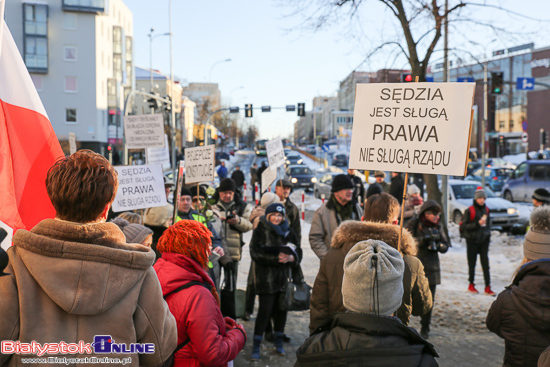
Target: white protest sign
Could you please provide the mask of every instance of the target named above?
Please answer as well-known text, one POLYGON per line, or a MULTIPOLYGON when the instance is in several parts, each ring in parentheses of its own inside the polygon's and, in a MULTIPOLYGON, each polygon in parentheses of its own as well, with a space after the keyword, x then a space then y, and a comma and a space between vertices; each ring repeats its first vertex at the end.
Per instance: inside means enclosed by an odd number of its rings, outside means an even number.
POLYGON ((159 164, 165 169, 170 168, 170 159, 168 145, 168 139, 166 133, 164 136, 164 147, 156 148, 147 148, 146 151, 147 164, 159 164))
POLYGON ((117 193, 112 206, 113 212, 118 212, 153 207, 164 206, 167 204, 162 169, 161 165, 137 165, 135 166, 115 166, 118 176, 119 183, 117 193))
POLYGON ((13 229, 6 224, 4 222, 0 221, 0 228, 3 228, 6 232, 6 237, 4 237, 4 239, 0 241, 0 247, 6 251, 7 251, 10 246, 11 248, 12 243, 13 231, 13 229))
POLYGON ((139 115, 125 116, 124 120, 125 138, 127 147, 131 149, 139 148, 164 147, 164 123, 162 114, 149 114, 147 115, 139 115))
POLYGON ((76 134, 72 132, 69 132, 68 136, 70 152, 71 155, 75 153, 77 148, 76 147, 76 134))
POLYGON ((266 141, 265 145, 268 159, 269 163, 269 166, 274 167, 278 167, 284 165, 285 161, 285 156, 283 147, 281 139, 274 139, 272 140, 266 141))
POLYGON ((261 193, 267 191, 271 184, 276 180, 277 176, 277 172, 276 168, 271 168, 273 167, 269 166, 262 172, 261 177, 261 193))
POLYGON ((349 167, 354 169, 453 175, 464 175, 467 163, 474 91, 475 83, 413 83, 409 84, 389 83, 372 83, 368 84, 357 84, 349 167))
POLYGON ((185 149, 185 183, 187 184, 205 182, 214 180, 215 154, 215 145, 209 145, 207 146, 202 146, 185 149))

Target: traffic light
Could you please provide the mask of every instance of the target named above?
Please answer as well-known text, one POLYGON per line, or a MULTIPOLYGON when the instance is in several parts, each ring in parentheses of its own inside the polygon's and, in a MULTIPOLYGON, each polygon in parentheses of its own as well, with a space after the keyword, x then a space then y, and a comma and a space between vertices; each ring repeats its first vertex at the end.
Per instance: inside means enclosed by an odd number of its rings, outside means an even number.
POLYGON ((503 72, 491 72, 491 93, 494 94, 502 94, 503 86, 503 72))
POLYGON ((229 108, 229 112, 232 113, 239 113, 240 108, 237 106, 230 106, 229 108))
POLYGON ((146 100, 148 101, 149 107, 155 111, 159 108, 159 103, 157 99, 152 97, 146 100))
POLYGON ((412 74, 410 73, 402 73, 401 76, 401 82, 412 82, 412 74))
POLYGON ((297 115, 301 117, 304 117, 305 115, 305 103, 298 103, 297 106, 297 115))
POLYGON ((271 106, 261 106, 261 111, 264 112, 271 112, 271 106))
POLYGON ((245 117, 250 118, 254 117, 253 116, 253 105, 251 104, 245 104, 245 117))
POLYGON ((547 133, 544 129, 540 129, 540 145, 543 147, 547 145, 547 133))
POLYGON ((109 144, 107 147, 108 152, 111 152, 112 150, 112 145, 109 144))

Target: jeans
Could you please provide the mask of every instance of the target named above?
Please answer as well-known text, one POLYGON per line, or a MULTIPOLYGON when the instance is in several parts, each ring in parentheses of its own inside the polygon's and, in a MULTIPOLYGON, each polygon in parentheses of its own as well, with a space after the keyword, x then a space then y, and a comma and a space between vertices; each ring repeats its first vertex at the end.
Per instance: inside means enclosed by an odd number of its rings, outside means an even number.
POLYGON ((469 269, 469 282, 473 284, 475 279, 475 271, 477 256, 479 253, 484 276, 485 286, 490 286, 490 280, 489 261, 488 254, 489 246, 489 242, 478 244, 480 243, 476 243, 467 241, 467 257, 469 269))
POLYGON ((286 322, 287 315, 287 311, 279 308, 279 297, 281 297, 281 292, 274 294, 263 294, 259 295, 259 307, 254 330, 254 335, 263 335, 271 318, 273 318, 274 324, 274 331, 283 333, 286 322))

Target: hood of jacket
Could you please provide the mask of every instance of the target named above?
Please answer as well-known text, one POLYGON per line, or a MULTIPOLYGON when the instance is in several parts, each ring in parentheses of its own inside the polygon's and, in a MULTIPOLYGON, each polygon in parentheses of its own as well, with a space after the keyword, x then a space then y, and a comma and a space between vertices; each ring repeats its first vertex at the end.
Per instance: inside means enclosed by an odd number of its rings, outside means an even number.
POLYGON ((13 267, 14 273, 23 273, 19 279, 26 279, 30 276, 50 299, 67 313, 79 315, 96 315, 108 310, 117 303, 141 281, 155 260, 155 255, 152 250, 139 244, 127 244, 125 236, 115 223, 101 223, 83 224, 54 219, 45 219, 36 225, 31 231, 18 230, 13 239, 14 246, 10 254, 10 262, 24 265, 13 267))
POLYGON ((534 329, 550 331, 550 313, 546 311, 550 308, 550 259, 542 259, 530 262, 521 267, 518 273, 515 277, 511 286, 511 295, 517 310, 529 323, 534 329))
POLYGON ((434 210, 440 213, 441 213, 442 210, 441 207, 436 201, 432 200, 428 200, 424 202, 420 208, 419 212, 419 216, 420 216, 429 210, 434 210))
MULTIPOLYGON (((332 238, 331 247, 336 248, 343 248, 346 253, 357 243, 364 240, 371 239, 380 240, 397 249, 399 234, 399 226, 387 223, 350 221, 344 221, 335 231, 332 238)), ((417 245, 415 240, 408 230, 403 227, 402 240, 400 250, 401 253, 407 255, 416 255, 417 251, 417 245)))
POLYGON ((179 287, 191 281, 197 281, 210 284, 213 289, 214 284, 208 275, 198 262, 187 256, 176 253, 163 253, 161 258, 155 263, 154 268, 157 273, 162 289, 164 295, 165 295, 175 290, 179 287))

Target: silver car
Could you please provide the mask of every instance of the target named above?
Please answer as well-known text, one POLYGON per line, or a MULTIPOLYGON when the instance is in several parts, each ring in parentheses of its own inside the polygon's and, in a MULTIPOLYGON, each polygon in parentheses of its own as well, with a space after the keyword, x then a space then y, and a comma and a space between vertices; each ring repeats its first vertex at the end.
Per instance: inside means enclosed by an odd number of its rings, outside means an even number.
MULTIPOLYGON (((480 186, 477 182, 461 180, 449 180, 449 199, 448 208, 449 218, 459 225, 462 220, 463 214, 468 207, 473 205, 473 201, 475 192, 480 186)), ((492 191, 486 187, 484 191, 487 195, 486 204, 490 210, 491 222, 491 226, 506 229, 510 228, 519 221, 519 215, 517 207, 511 202, 499 197, 492 191)))

